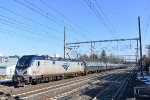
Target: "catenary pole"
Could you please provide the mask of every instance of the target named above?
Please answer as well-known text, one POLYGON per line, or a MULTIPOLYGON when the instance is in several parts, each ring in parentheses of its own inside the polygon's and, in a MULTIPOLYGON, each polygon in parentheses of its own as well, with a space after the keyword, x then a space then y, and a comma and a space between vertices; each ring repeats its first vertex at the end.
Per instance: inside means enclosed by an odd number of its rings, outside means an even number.
POLYGON ((141 36, 141 32, 140 21, 140 17, 138 15, 138 22, 139 32, 139 36, 140 48, 140 69, 141 75, 143 75, 142 66, 142 49, 141 36))

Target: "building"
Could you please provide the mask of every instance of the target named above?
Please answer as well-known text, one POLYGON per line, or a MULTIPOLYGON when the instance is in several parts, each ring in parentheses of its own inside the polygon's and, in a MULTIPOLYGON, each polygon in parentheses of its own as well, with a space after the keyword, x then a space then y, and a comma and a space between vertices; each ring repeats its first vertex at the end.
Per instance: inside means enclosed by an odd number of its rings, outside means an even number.
POLYGON ((8 57, 0 56, 0 63, 3 63, 8 61, 8 57))
POLYGON ((16 63, 17 65, 18 57, 12 56, 14 57, 11 56, 7 58, 9 59, 8 60, 4 62, 0 63, 0 80, 7 79, 11 79, 14 74, 16 63))

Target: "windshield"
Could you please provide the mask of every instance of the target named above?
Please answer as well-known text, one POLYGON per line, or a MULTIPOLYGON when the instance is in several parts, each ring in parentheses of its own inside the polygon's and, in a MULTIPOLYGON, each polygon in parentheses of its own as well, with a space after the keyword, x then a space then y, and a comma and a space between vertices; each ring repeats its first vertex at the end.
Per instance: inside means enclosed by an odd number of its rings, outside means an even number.
POLYGON ((24 56, 20 58, 16 66, 19 67, 29 67, 30 65, 30 64, 32 57, 30 56, 24 56))

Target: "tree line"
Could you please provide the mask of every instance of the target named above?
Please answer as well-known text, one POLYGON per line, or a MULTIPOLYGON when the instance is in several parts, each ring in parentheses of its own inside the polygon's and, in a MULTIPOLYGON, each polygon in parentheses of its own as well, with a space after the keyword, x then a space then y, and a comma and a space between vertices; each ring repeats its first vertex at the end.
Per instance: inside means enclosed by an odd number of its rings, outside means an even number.
POLYGON ((124 63, 124 60, 123 59, 116 56, 112 54, 111 53, 108 57, 105 50, 102 50, 100 55, 94 54, 94 53, 88 56, 89 55, 84 54, 79 57, 79 60, 89 61, 96 62, 102 62, 107 63, 108 62, 113 63, 117 63, 115 64, 120 63, 124 63))
POLYGON ((148 71, 150 66, 150 45, 147 45, 146 48, 147 50, 147 54, 143 56, 143 60, 142 58, 143 62, 143 65, 145 70, 148 71))

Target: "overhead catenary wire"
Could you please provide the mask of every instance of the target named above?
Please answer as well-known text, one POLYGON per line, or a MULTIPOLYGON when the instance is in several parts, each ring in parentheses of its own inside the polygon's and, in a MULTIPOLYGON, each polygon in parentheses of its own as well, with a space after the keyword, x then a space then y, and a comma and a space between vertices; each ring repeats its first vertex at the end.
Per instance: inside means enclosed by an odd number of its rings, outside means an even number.
POLYGON ((31 19, 20 14, 8 9, 4 7, 0 6, 0 8, 13 14, 25 19, 31 22, 41 26, 45 28, 50 29, 56 32, 60 33, 64 34, 63 33, 55 29, 45 25, 32 19, 31 19))
MULTIPOLYGON (((48 46, 53 46, 51 45, 56 46, 58 45, 50 42, 48 42, 44 40, 42 40, 38 38, 26 36, 25 34, 18 33, 14 31, 8 30, 7 30, 0 28, 0 34, 5 35, 9 35, 15 37, 24 38, 22 39, 30 40, 34 41, 38 43, 42 43, 42 44, 46 45, 46 47, 45 49, 43 46, 42 49, 48 51, 46 50, 50 50, 51 49, 47 49, 47 45, 48 46)), ((58 47, 57 46, 57 48, 58 48, 58 47)))
MULTIPOLYGON (((109 28, 109 24, 107 24, 107 22, 103 16, 102 15, 102 14, 105 15, 103 12, 101 14, 99 10, 97 10, 90 0, 86 0, 90 3, 91 6, 90 7, 95 14, 96 14, 98 18, 102 23, 111 35, 115 38, 117 38, 110 27, 109 28)), ((99 6, 98 3, 97 5, 99 6)))
MULTIPOLYGON (((17 0, 15 0, 16 2, 22 5, 35 12, 41 15, 42 16, 43 16, 47 19, 54 22, 55 23, 59 25, 64 27, 64 24, 60 23, 61 22, 60 20, 53 16, 52 17, 60 21, 60 22, 58 22, 55 20, 49 17, 51 14, 48 13, 44 11, 44 12, 45 14, 42 13, 35 9, 33 9, 36 8, 42 11, 44 10, 42 10, 38 7, 28 2, 26 3, 28 3, 34 7, 35 8, 30 7, 30 6, 27 5, 17 0)), ((73 29, 72 30, 72 31, 80 35, 80 34, 73 29)), ((67 27, 67 29, 71 29, 69 28, 67 27)), ((82 37, 84 37, 83 35, 82 37)), ((77 40, 78 40, 78 39, 77 38, 77 40)))
MULTIPOLYGON (((54 17, 52 18, 58 19, 56 18, 55 17, 50 15, 49 13, 45 12, 44 11, 45 14, 42 13, 37 10, 35 10, 35 9, 25 4, 24 3, 17 0, 15 0, 16 2, 24 6, 37 13, 43 16, 51 21, 52 21, 58 24, 58 25, 65 26, 63 24, 58 22, 48 16, 54 17)), ((39 8, 32 4, 33 7, 34 7, 39 9, 39 8)), ((31 3, 29 3, 30 4, 31 6, 31 3)), ((26 0, 24 0, 24 1, 25 1, 26 0)), ((41 10, 42 9, 40 9, 40 10, 41 10)))
MULTIPOLYGON (((29 38, 32 37, 33 40, 36 39, 36 40, 41 42, 42 41, 44 43, 44 42, 48 44, 48 43, 52 45, 53 44, 53 45, 57 45, 57 43, 53 41, 53 38, 52 39, 48 37, 46 38, 45 36, 43 37, 43 36, 39 36, 38 33, 37 33, 24 29, 17 26, 12 25, 10 23, 9 24, 5 22, 0 21, 0 24, 6 25, 18 29, 25 31, 25 33, 24 32, 19 34, 23 34, 23 36, 26 36, 27 38, 29 37, 29 38), (32 33, 36 35, 36 37, 31 34, 29 34, 27 35, 27 33, 32 33), (37 36, 39 37, 37 38, 37 36), (52 40, 50 41, 50 40, 52 40), (23 33, 24 33, 24 34, 23 33), (30 35, 30 36, 29 35, 30 35)), ((18 33, 14 31, 11 31, 12 33, 18 33)), ((6 31, 6 29, 4 29, 6 31)), ((7 31, 9 31, 8 29, 7 31)), ((61 41, 60 39, 59 41, 61 41)), ((2 28, 1 28, 2 29, 2 28)), ((18 36, 18 35, 17 35, 18 36)))
MULTIPOLYGON (((62 23, 62 21, 54 16, 53 16, 47 12, 44 11, 45 14, 44 14, 38 11, 38 10, 40 10, 40 8, 32 4, 32 3, 29 2, 29 1, 25 2, 31 5, 29 6, 23 3, 23 2, 20 2, 21 1, 15 0, 18 3, 39 14, 47 19, 54 22, 55 23, 61 26, 63 26, 64 27, 64 24, 66 25, 67 28, 68 28, 68 30, 72 31, 72 32, 75 32, 76 34, 78 34, 84 38, 86 37, 82 33, 78 33, 77 30, 73 27, 72 26, 65 23, 62 23), (34 8, 37 8, 38 10, 35 9, 34 8), (30 7, 33 6, 34 8, 30 7), (58 20, 56 21, 56 20, 58 20), (60 21, 58 22, 58 21, 60 21), (51 17, 50 17, 51 16, 51 17), (52 17, 52 18, 51 17, 52 17), (82 35, 81 34, 82 34, 82 35)), ((43 11, 42 9, 41 11, 43 11)), ((26 1, 26 0, 23 0, 26 1)))
POLYGON ((0 15, 0 17, 7 19, 8 20, 0 19, 4 21, 9 22, 9 23, 17 25, 17 26, 21 26, 33 31, 32 30, 38 33, 38 32, 41 33, 42 32, 42 34, 44 34, 47 37, 47 36, 50 36, 55 38, 58 38, 61 39, 60 37, 58 37, 58 34, 57 37, 56 36, 54 36, 56 34, 50 33, 42 29, 39 28, 39 27, 36 27, 36 26, 31 26, 31 25, 27 24, 8 17, 6 16, 0 15), (15 22, 18 23, 18 25, 14 23, 15 22), (10 20, 14 22, 7 21, 10 20), (39 31, 39 30, 41 30, 39 31), (40 32, 40 31, 42 31, 40 32), (32 28, 33 28, 33 29, 32 28))
POLYGON ((117 38, 112 30, 109 25, 108 23, 107 25, 107 22, 105 20, 102 16, 100 12, 94 7, 93 3, 89 0, 84 0, 86 3, 94 13, 100 21, 105 27, 110 34, 116 39, 117 38))
MULTIPOLYGON (((56 37, 52 35, 51 36, 48 32, 40 31, 33 29, 29 26, 28 25, 18 21, 17 22, 21 24, 17 24, 8 20, 2 19, 0 18, 0 20, 1 24, 2 24, 13 27, 14 28, 15 28, 25 31, 29 33, 35 34, 35 35, 40 37, 41 38, 45 39, 46 41, 46 39, 49 40, 55 40, 53 39, 57 40, 58 40, 58 39, 63 41, 64 40, 60 37, 56 37), (24 26, 25 25, 27 26, 24 26)), ((3 16, 0 15, 1 18, 3 16)), ((9 18, 7 17, 5 16, 5 18, 9 18)), ((15 22, 17 21, 15 20, 14 20, 15 22)), ((11 20, 13 20, 12 18, 11 20)), ((54 44, 54 41, 53 42, 54 44)))
POLYGON ((104 17, 112 29, 112 32, 115 33, 116 33, 116 31, 112 25, 110 21, 104 12, 104 11, 100 5, 97 0, 95 0, 95 2, 102 13, 104 17))
POLYGON ((2 6, 0 6, 0 8, 6 11, 8 11, 8 12, 20 17, 25 19, 33 23, 43 27, 43 28, 50 29, 58 33, 62 33, 63 35, 63 33, 55 29, 43 24, 39 22, 24 16, 11 10, 6 8, 2 6))
MULTIPOLYGON (((54 11, 58 14, 72 23, 84 32, 87 33, 91 40, 91 35, 94 39, 95 36, 91 33, 90 33, 79 25, 74 22, 69 18, 65 16, 60 12, 54 8, 52 7, 42 0, 39 1, 41 2, 49 8, 54 11)), ((85 34, 84 34, 84 35, 88 36, 85 34)), ((63 21, 62 20, 62 22, 63 22, 63 21)))
MULTIPOLYGON (((29 29, 30 28, 26 29, 22 27, 19 27, 17 24, 14 23, 9 21, 7 21, 2 19, 0 19, 1 24, 6 25, 14 28, 28 32, 29 33, 35 34, 36 36, 42 37, 46 39, 46 38, 49 39, 49 38, 52 38, 52 37, 47 37, 46 35, 38 33, 34 31, 32 29, 29 29), (7 22, 7 23, 6 22, 7 22)), ((55 38, 55 39, 58 39, 58 38, 55 38)), ((54 38, 54 37, 53 37, 54 38)))
MULTIPOLYGON (((142 40, 144 44, 146 39, 147 41, 146 37, 149 29, 150 23, 150 16, 149 9, 150 11, 149 5, 149 1, 147 0, 145 4, 146 4, 145 7, 146 7, 145 11, 146 11, 148 15, 146 15, 147 19, 146 17, 147 21, 147 23, 145 25, 145 31, 142 33, 144 33, 142 37, 142 40)), ((144 49, 144 48, 143 47, 143 49, 144 49)))
MULTIPOLYGON (((26 33, 30 33, 34 32, 35 33, 39 33, 34 35, 36 36, 35 39, 36 37, 38 42, 38 37, 40 41, 40 37, 45 38, 45 37, 48 39, 43 40, 42 38, 42 41, 48 40, 49 38, 48 37, 46 37, 49 33, 50 35, 50 32, 46 33, 48 32, 46 31, 42 28, 44 30, 39 29, 36 27, 34 26, 31 25, 33 24, 28 25, 30 24, 23 23, 18 20, 14 19, 9 19, 9 17, 1 15, 0 14, 1 17, 0 18, 3 16, 4 19, 0 19, 2 22, 3 23, 8 23, 6 24, 10 25, 14 24, 15 27, 19 27, 23 29, 27 29, 28 26, 28 31, 26 31, 26 33), (32 28, 36 29, 36 28, 38 29, 36 30, 34 30, 32 28), (37 35, 40 34, 39 36, 37 35), (42 32, 43 31, 43 34, 42 32)), ((25 32, 23 31, 25 30, 21 31, 19 32, 21 33, 25 32)), ((54 38, 52 38, 54 36, 50 37, 51 38, 50 39, 55 39, 54 38)), ((50 27, 44 27, 48 29, 50 27)), ((55 38, 56 39, 59 39, 59 37, 58 37, 55 38)), ((25 33, 22 35, 27 35, 25 33)), ((63 22, 62 23, 64 22, 61 20, 59 20, 63 22)), ((45 41, 48 42, 49 44, 49 41, 45 41)), ((44 24, 43 24, 43 25, 47 26, 44 24)), ((34 38, 34 37, 35 36, 31 37, 34 38)), ((14 33, 16 33, 15 31, 14 33)), ((62 33, 61 31, 60 33, 62 33)))
POLYGON ((57 44, 53 44, 50 42, 43 40, 42 39, 31 36, 26 35, 21 33, 18 33, 14 31, 4 29, 0 28, 0 34, 1 34, 3 33, 8 34, 12 36, 16 36, 21 38, 33 40, 37 42, 41 42, 46 44, 49 45, 55 45, 57 44))
POLYGON ((150 14, 148 17, 148 20, 146 25, 145 32, 143 36, 143 40, 145 40, 146 35, 148 31, 150 24, 150 14))

